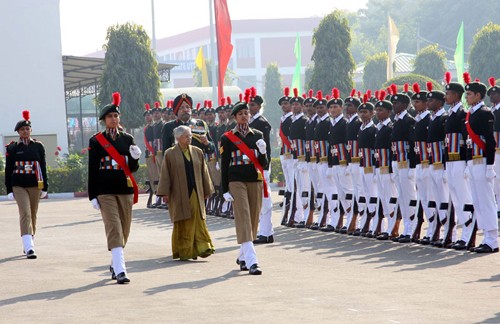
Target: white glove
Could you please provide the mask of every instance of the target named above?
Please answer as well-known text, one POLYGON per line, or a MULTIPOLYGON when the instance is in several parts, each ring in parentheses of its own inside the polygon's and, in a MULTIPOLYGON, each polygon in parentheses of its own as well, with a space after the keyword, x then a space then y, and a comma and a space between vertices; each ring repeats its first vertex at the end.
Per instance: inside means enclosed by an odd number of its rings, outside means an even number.
POLYGON ((13 192, 9 193, 7 196, 8 200, 14 200, 15 199, 14 196, 13 192))
POLYGON ((408 171, 408 179, 411 180, 415 180, 416 176, 416 169, 413 168, 412 170, 411 167, 408 171))
POLYGON ((328 167, 330 168, 327 168, 326 174, 328 178, 332 178, 334 175, 334 171, 332 167, 328 167))
POLYGON ((40 199, 44 199, 47 195, 47 191, 41 191, 40 194, 40 199))
POLYGON ((100 206, 98 200, 95 198, 91 200, 92 207, 97 210, 100 210, 100 206))
POLYGON ((232 196, 229 192, 227 192, 223 194, 223 199, 224 197, 225 201, 229 202, 233 202, 234 200, 232 196))
POLYGON ((266 142, 262 139, 259 139, 256 143, 257 146, 260 153, 262 154, 266 154, 266 150, 267 146, 266 142))
POLYGON ((352 173, 351 168, 351 164, 348 164, 345 169, 345 176, 347 176, 351 174, 352 173))
POLYGON ((443 174, 442 177, 443 183, 446 183, 444 184, 448 183, 448 179, 446 170, 443 170, 443 174))
POLYGON ((140 148, 136 145, 132 145, 129 147, 129 151, 132 157, 132 158, 136 160, 140 158, 142 152, 141 152, 140 148))
POLYGON ((496 173, 493 168, 493 165, 487 165, 486 174, 486 179, 489 181, 491 181, 496 177, 496 173))

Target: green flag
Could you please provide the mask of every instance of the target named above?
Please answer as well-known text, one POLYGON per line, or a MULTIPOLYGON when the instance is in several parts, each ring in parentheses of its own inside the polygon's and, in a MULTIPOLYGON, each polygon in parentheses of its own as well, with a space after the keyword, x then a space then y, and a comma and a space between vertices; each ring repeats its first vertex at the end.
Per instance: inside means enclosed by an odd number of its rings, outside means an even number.
POLYGON ((292 83, 292 89, 297 87, 299 95, 299 97, 302 93, 301 78, 301 51, 300 38, 298 32, 295 44, 294 52, 296 59, 296 64, 293 76, 292 83))
POLYGON ((464 83, 462 76, 463 76, 464 68, 464 24, 462 20, 461 26, 458 33, 456 43, 456 49, 454 54, 454 58, 456 69, 456 73, 458 82, 462 84, 464 83))

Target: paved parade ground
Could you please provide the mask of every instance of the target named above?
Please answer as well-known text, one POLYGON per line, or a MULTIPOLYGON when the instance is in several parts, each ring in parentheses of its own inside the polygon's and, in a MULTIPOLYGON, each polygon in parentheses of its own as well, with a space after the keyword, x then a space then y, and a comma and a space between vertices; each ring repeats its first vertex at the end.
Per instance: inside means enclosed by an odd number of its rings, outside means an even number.
MULTIPOLYGON (((28 260, 23 256, 15 202, 0 200, 0 275, 0 323, 321 323, 500 323, 500 254, 478 255, 411 244, 407 245, 364 238, 279 226, 280 210, 274 209, 275 243, 255 247, 264 275, 252 276, 240 271, 235 262, 238 250, 233 220, 208 216, 207 223, 217 252, 209 258, 186 262, 172 260, 170 239, 172 226, 165 210, 146 209, 146 196, 142 195, 134 210, 134 219, 125 255, 131 284, 118 286, 110 277, 109 268, 111 256, 107 250, 104 230, 100 214, 93 209, 86 198, 44 200, 39 204, 38 227, 35 243, 38 260, 28 260)), ((274 202, 279 199, 274 191, 274 202)))

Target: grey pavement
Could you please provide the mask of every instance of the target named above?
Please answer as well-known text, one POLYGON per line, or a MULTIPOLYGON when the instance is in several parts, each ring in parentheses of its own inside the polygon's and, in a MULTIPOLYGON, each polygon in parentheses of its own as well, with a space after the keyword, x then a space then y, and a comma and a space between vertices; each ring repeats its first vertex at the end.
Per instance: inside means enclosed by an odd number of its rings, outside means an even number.
MULTIPOLYGON (((28 260, 23 256, 18 224, 17 207, 14 202, 0 200, 0 275, 0 323, 9 323, 301 323, 500 323, 500 254, 480 255, 414 245, 408 245, 279 226, 280 212, 276 207, 273 217, 275 228, 275 243, 256 246, 263 276, 252 276, 240 271, 235 262, 238 253, 233 220, 209 216, 207 222, 217 253, 207 259, 185 262, 172 260, 170 239, 172 227, 166 211, 144 208, 147 196, 142 194, 135 208, 131 234, 125 253, 131 284, 117 285, 108 272, 111 254, 107 251, 103 225, 100 216, 85 198, 49 199, 41 202, 36 240, 37 260, 28 260)), ((276 202, 279 198, 272 192, 276 202)))

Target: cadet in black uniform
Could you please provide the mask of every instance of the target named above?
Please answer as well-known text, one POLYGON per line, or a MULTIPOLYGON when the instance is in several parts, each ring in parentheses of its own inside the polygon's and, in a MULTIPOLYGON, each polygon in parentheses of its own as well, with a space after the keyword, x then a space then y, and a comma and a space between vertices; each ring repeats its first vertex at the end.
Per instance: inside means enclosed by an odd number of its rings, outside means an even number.
POLYGON ((410 97, 402 93, 397 93, 395 88, 391 100, 395 117, 391 139, 392 143, 392 168, 398 192, 398 207, 403 220, 403 233, 398 237, 394 237, 393 241, 401 243, 407 243, 411 242, 415 222, 415 207, 411 202, 416 200, 415 176, 416 176, 415 163, 414 140, 414 131, 415 119, 409 114, 407 110, 410 103, 410 97))
POLYGON ((241 270, 249 270, 250 275, 260 275, 262 271, 259 266, 253 242, 256 238, 262 200, 263 180, 263 169, 268 163, 266 150, 267 146, 260 131, 250 128, 248 122, 250 117, 247 104, 250 100, 249 90, 245 95, 245 101, 238 102, 234 107, 231 114, 235 116, 237 126, 223 135, 221 139, 221 156, 222 188, 224 192, 224 198, 229 201, 233 201, 237 240, 241 246, 239 256, 237 260, 241 270), (243 148, 236 145, 243 145, 243 148))
MULTIPOLYGON (((156 193, 157 184, 159 177, 158 170, 156 164, 156 156, 154 146, 154 130, 153 126, 152 113, 149 104, 145 104, 145 110, 143 114, 146 122, 146 126, 144 128, 144 141, 146 148, 145 153, 146 165, 148 173, 148 178, 150 182, 151 192, 152 190, 150 197, 156 193)), ((148 203, 147 208, 155 208, 157 207, 156 203, 151 203, 149 200, 148 203)))
POLYGON ((290 89, 286 86, 284 89, 284 95, 278 101, 278 103, 281 107, 283 114, 280 120, 279 135, 281 142, 280 159, 281 165, 285 180, 285 185, 286 189, 284 195, 282 218, 282 225, 284 225, 289 215, 288 215, 291 208, 290 205, 293 189, 293 169, 291 168, 292 160, 292 152, 291 143, 288 137, 290 125, 292 120, 291 117, 292 115, 290 103, 290 89))
POLYGON ((479 246, 472 249, 473 252, 482 253, 493 253, 499 251, 498 236, 498 221, 496 213, 497 209, 493 190, 495 174, 493 165, 495 161, 495 149, 496 145, 493 133, 494 117, 493 113, 486 107, 483 100, 486 94, 486 86, 479 81, 471 82, 467 71, 464 76, 466 95, 466 101, 470 108, 466 117, 466 124, 468 136, 467 143, 468 148, 467 155, 468 164, 467 171, 470 178, 474 208, 474 213, 476 216, 478 229, 482 229, 484 234, 482 243, 479 246))
POLYGON ((20 230, 24 251, 28 259, 36 259, 37 256, 35 252, 33 238, 36 232, 37 215, 39 200, 47 196, 48 185, 46 168, 45 151, 43 143, 35 139, 31 138, 31 130, 30 112, 26 110, 22 114, 24 119, 18 122, 14 128, 20 137, 18 141, 13 141, 6 146, 5 183, 9 200, 16 200, 19 210, 20 230))
MULTIPOLYGON (((248 104, 249 110, 251 117, 249 121, 249 126, 262 132, 266 143, 266 152, 268 161, 271 161, 271 151, 270 138, 271 126, 266 118, 260 112, 263 102, 263 98, 256 93, 256 89, 252 86, 250 101, 248 104)), ((273 243, 274 239, 273 235, 274 233, 272 221, 272 200, 270 194, 267 198, 263 197, 262 200, 262 206, 259 218, 259 227, 257 235, 257 239, 252 243, 256 244, 262 244, 273 243)), ((264 168, 264 175, 268 186, 268 190, 270 193, 270 163, 264 168)))
MULTIPOLYGON (((487 92, 488 97, 489 96, 492 106, 491 110, 495 117, 494 128, 494 133, 496 144, 496 149, 495 160, 500 161, 500 87, 496 86, 496 81, 494 77, 490 77, 489 80, 490 87, 487 92)), ((495 183, 494 187, 496 199, 497 207, 497 215, 500 219, 500 176, 495 178, 495 183)), ((494 164, 495 171, 497 175, 500 174, 500 162, 494 164)))
POLYGON ((104 121, 106 128, 104 132, 95 134, 89 141, 88 191, 89 199, 96 210, 100 210, 104 224, 107 238, 107 246, 112 255, 112 264, 110 268, 112 279, 116 278, 118 285, 130 282, 126 269, 123 250, 127 242, 130 231, 132 216, 132 207, 136 199, 137 186, 132 175, 128 175, 127 171, 134 172, 138 170, 141 152, 131 135, 119 130, 120 113, 119 109, 120 97, 119 93, 113 93, 113 103, 105 106, 101 109, 99 119, 104 121))
POLYGON ((315 176, 318 181, 318 189, 317 193, 318 207, 320 211, 317 221, 308 228, 313 230, 317 230, 324 224, 328 210, 328 206, 327 191, 329 183, 326 176, 326 173, 328 169, 328 164, 329 146, 328 146, 330 122, 327 107, 327 100, 323 98, 322 91, 317 91, 316 100, 313 105, 316 109, 318 117, 316 119, 317 123, 314 130, 314 145, 312 149, 315 154, 316 165, 314 169, 315 176))
MULTIPOLYGON (((363 98, 363 103, 358 108, 358 114, 362 122, 358 134, 358 141, 359 155, 361 159, 360 164, 360 176, 363 187, 362 191, 363 195, 360 199, 361 203, 365 202, 365 216, 360 224, 360 235, 372 238, 379 234, 377 228, 379 218, 376 213, 378 201, 377 185, 376 184, 374 149, 375 145, 375 138, 377 129, 373 121, 373 115, 374 105, 368 101, 369 95, 365 94, 363 98)), ((353 169, 356 163, 353 163, 353 169)))
POLYGON ((307 197, 310 186, 310 181, 307 170, 307 165, 305 159, 305 141, 306 137, 305 132, 305 125, 307 121, 307 118, 302 110, 304 99, 298 95, 298 88, 293 89, 294 95, 290 100, 293 115, 292 116, 292 122, 289 129, 289 138, 292 145, 293 154, 292 165, 294 183, 295 183, 292 195, 291 206, 292 211, 288 219, 288 226, 301 227, 305 224, 304 214, 304 206, 306 206, 308 201, 307 197))
MULTIPOLYGON (((214 147, 214 151, 210 154, 206 154, 206 158, 208 170, 213 184, 215 188, 215 186, 220 187, 220 169, 221 168, 217 169, 217 156, 218 158, 216 135, 218 124, 215 120, 215 116, 216 112, 212 105, 212 101, 208 99, 207 103, 207 107, 205 111, 205 115, 206 121, 208 128, 208 133, 213 140, 214 147)), ((214 192, 206 202, 207 214, 213 215, 216 213, 215 202, 217 195, 218 194, 214 192)))
MULTIPOLYGON (((412 97, 413 105, 417 113, 415 120, 414 143, 416 177, 417 199, 416 203, 417 211, 416 210, 417 223, 414 228, 413 237, 413 242, 419 242, 424 213, 429 225, 437 218, 433 208, 429 208, 429 201, 433 199, 433 186, 429 177, 429 156, 427 148, 428 128, 430 118, 430 114, 427 108, 427 91, 421 91, 418 83, 414 83, 413 86, 414 93, 412 97)), ((428 226, 427 231, 423 238, 429 240, 432 236, 433 226, 428 226)))
POLYGON ((186 94, 181 94, 174 99, 173 105, 174 113, 177 117, 177 119, 166 124, 162 127, 163 151, 165 151, 176 143, 173 134, 173 129, 181 125, 190 126, 193 136, 191 145, 195 146, 203 150, 207 154, 211 154, 215 152, 215 147, 207 125, 204 121, 192 118, 191 116, 192 110, 192 98, 186 94))
POLYGON ((305 127, 305 157, 307 164, 307 170, 310 180, 308 197, 309 195, 309 201, 308 206, 305 210, 305 224, 298 223, 297 227, 307 227, 311 225, 312 218, 316 205, 316 194, 318 191, 318 181, 316 172, 317 162, 314 139, 314 132, 317 122, 318 115, 314 106, 316 99, 313 95, 313 91, 311 88, 308 92, 308 96, 304 101, 305 110, 308 118, 305 127))
POLYGON ((429 207, 435 208, 438 218, 429 222, 429 226, 433 226, 432 236, 423 239, 419 242, 424 245, 431 244, 438 246, 443 246, 445 238, 439 239, 441 225, 447 225, 449 215, 447 210, 449 201, 449 192, 444 169, 447 153, 444 145, 445 137, 445 127, 448 116, 443 106, 445 99, 445 94, 440 91, 432 91, 432 82, 427 82, 427 105, 431 113, 428 132, 427 144, 430 162, 430 170, 429 174, 433 188, 434 198, 429 203, 429 207))

